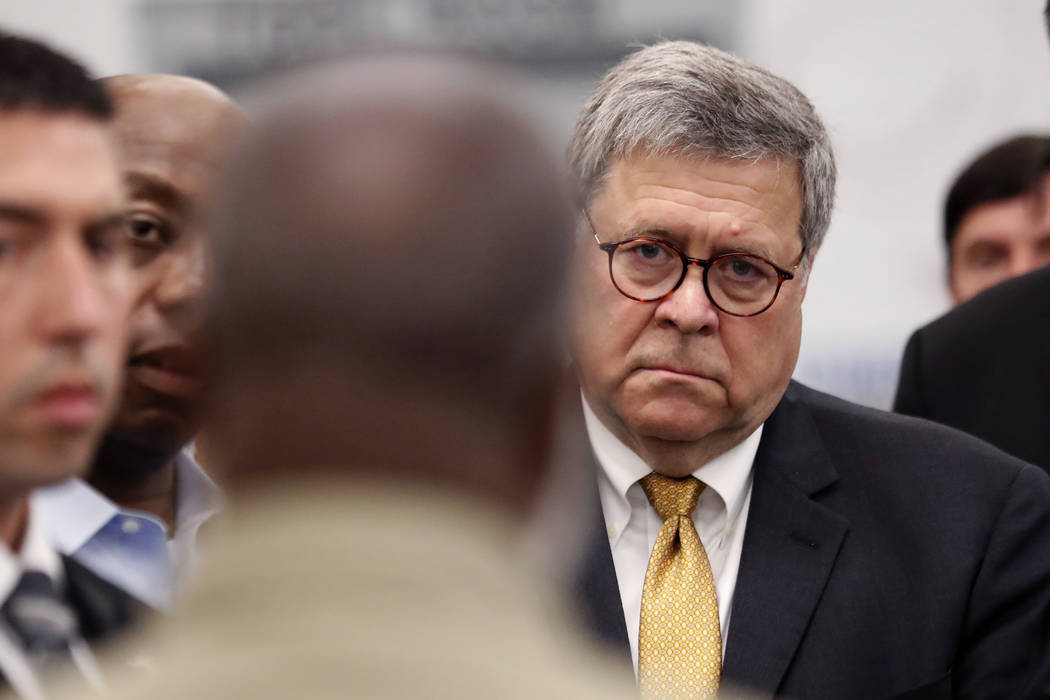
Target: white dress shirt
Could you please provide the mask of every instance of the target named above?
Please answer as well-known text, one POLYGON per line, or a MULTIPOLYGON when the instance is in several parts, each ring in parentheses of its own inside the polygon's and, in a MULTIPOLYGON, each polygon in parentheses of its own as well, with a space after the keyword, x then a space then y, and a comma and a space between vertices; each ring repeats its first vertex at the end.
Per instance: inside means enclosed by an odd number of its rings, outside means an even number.
MULTIPOLYGON (((6 545, 0 543, 0 604, 6 601, 17 585, 23 573, 29 569, 47 574, 60 594, 64 596, 65 586, 65 574, 61 558, 51 543, 44 528, 41 515, 31 502, 26 526, 20 551, 14 554, 6 545)), ((19 697, 36 700, 45 697, 41 679, 29 658, 24 653, 16 635, 6 624, 0 621, 0 670, 11 687, 19 697)), ((73 639, 69 647, 75 667, 89 684, 97 691, 102 692, 105 688, 98 665, 86 644, 80 639, 73 639)))
POLYGON ((169 613, 198 566, 198 533, 200 526, 220 510, 223 501, 219 490, 186 449, 175 460, 176 498, 176 529, 172 538, 163 521, 152 514, 130 509, 122 509, 101 493, 80 479, 72 479, 52 487, 40 490, 34 496, 34 507, 40 510, 45 529, 58 551, 74 559, 101 577, 156 609, 169 613))
MULTIPOLYGON (((663 522, 649 502, 639 481, 653 471, 646 463, 601 423, 584 398, 583 407, 589 440, 600 467, 598 487, 624 612, 634 666, 637 673, 641 596, 650 555, 663 522)), ((717 596, 724 657, 733 600, 752 489, 752 469, 762 432, 761 426, 731 450, 697 468, 692 474, 707 486, 701 493, 692 518, 711 565, 717 596)))

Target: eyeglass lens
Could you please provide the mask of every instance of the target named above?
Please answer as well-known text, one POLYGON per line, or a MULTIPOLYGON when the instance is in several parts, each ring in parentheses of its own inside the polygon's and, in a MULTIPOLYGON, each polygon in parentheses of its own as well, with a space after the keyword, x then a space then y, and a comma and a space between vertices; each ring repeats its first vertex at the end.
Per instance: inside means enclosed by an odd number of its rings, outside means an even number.
MULTIPOLYGON (((675 249, 658 241, 639 239, 621 244, 612 255, 611 271, 614 283, 622 293, 642 301, 659 299, 672 291, 683 277, 684 259, 675 249)), ((759 257, 743 254, 733 254, 716 260, 707 272, 707 290, 713 302, 727 312, 746 315, 763 309, 775 298, 781 277, 770 263, 759 257)))

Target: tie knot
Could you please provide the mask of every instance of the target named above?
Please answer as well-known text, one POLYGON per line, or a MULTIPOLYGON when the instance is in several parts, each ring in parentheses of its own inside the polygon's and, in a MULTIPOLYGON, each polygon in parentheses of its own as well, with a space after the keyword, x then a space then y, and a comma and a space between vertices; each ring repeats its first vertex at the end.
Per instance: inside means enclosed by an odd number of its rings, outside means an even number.
POLYGON ((672 478, 658 474, 654 472, 643 478, 641 483, 650 503, 663 520, 678 516, 690 516, 697 503, 700 494, 704 486, 699 480, 691 476, 681 479, 672 478))

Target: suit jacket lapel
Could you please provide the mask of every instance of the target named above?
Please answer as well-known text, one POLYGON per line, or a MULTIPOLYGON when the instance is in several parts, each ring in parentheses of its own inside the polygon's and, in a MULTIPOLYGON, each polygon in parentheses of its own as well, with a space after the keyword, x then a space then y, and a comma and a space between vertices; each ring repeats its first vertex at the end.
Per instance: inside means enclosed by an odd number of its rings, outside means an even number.
POLYGON ((631 668, 630 644, 606 526, 597 489, 597 465, 591 456, 589 467, 594 477, 590 480, 594 485, 591 514, 587 522, 589 532, 582 567, 576 579, 574 595, 580 610, 583 622, 602 643, 621 656, 631 668))
POLYGON ((96 639, 116 632, 128 625, 136 614, 137 605, 131 597, 71 558, 62 556, 66 576, 67 598, 78 619, 81 635, 88 640, 96 639))
POLYGON ((838 477, 808 408, 800 400, 797 389, 792 385, 766 423, 755 463, 752 496, 726 646, 723 678, 763 693, 775 693, 796 652, 832 570, 848 526, 847 520, 810 498, 836 481, 838 477))

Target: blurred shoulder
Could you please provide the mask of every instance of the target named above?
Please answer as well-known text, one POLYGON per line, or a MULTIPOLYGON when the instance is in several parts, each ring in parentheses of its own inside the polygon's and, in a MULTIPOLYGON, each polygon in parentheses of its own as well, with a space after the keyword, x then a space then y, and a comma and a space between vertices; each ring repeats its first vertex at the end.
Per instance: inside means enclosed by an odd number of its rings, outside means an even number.
POLYGON ((974 346, 981 347, 1002 338, 1003 333, 1012 337, 1050 337, 1050 265, 1023 276, 1008 280, 988 289, 916 331, 913 337, 921 337, 926 349, 954 348, 963 353, 974 346))

